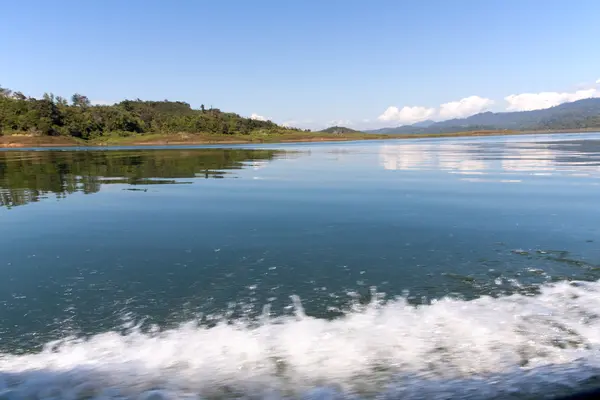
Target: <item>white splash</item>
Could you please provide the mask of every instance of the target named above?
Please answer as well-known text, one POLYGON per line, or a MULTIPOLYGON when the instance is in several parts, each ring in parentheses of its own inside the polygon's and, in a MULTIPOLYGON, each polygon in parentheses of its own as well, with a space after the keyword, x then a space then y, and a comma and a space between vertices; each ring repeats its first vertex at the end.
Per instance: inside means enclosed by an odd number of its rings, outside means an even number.
POLYGON ((176 329, 148 334, 136 330, 126 335, 110 332, 97 335, 87 340, 70 340, 49 344, 40 353, 24 355, 0 354, 0 399, 97 399, 124 398, 154 400, 190 398, 307 399, 368 398, 502 398, 515 395, 550 394, 585 386, 589 380, 600 376, 600 282, 561 283, 542 287, 540 294, 533 296, 515 295, 498 298, 484 297, 471 301, 443 299, 426 306, 413 307, 401 298, 383 305, 375 302, 333 321, 305 316, 296 298, 297 316, 272 319, 267 317, 255 327, 223 323, 210 328, 191 322, 176 329))

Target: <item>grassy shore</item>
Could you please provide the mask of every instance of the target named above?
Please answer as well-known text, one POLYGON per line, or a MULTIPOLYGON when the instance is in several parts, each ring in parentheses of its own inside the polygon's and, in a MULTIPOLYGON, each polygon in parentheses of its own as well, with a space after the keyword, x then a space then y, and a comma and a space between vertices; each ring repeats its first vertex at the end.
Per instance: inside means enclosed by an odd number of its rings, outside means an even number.
POLYGON ((0 147, 58 147, 81 146, 124 146, 163 145, 230 144, 275 143, 313 142, 334 141, 371 140, 390 138, 388 135, 373 135, 362 133, 338 135, 315 132, 296 132, 272 135, 225 135, 203 134, 148 134, 123 137, 113 136, 107 136, 91 140, 82 140, 74 137, 18 135, 10 135, 0 136, 0 147))
POLYGON ((0 147, 8 148, 31 147, 70 147, 93 146, 122 146, 165 145, 237 144, 323 142, 367 140, 401 139, 496 136, 534 134, 571 133, 597 132, 600 128, 585 130, 537 131, 476 131, 430 134, 412 134, 392 135, 357 133, 335 134, 320 132, 300 132, 265 135, 224 135, 202 134, 147 134, 123 137, 115 136, 108 136, 86 141, 73 137, 51 136, 38 136, 23 134, 0 136, 0 147))

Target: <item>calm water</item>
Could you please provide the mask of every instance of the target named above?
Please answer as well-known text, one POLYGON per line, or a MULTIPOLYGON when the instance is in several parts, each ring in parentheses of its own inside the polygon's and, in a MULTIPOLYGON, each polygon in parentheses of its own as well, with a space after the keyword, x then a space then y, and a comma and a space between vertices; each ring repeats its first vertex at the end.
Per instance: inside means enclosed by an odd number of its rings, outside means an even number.
POLYGON ((206 398, 278 398, 297 395, 313 399, 357 396, 367 398, 528 398, 532 395, 566 393, 598 385, 600 374, 600 134, 441 140, 427 140, 221 148, 201 147, 88 150, 56 150, 0 151, 0 390, 10 390, 14 398, 99 398, 149 396, 154 400, 200 395, 206 398))

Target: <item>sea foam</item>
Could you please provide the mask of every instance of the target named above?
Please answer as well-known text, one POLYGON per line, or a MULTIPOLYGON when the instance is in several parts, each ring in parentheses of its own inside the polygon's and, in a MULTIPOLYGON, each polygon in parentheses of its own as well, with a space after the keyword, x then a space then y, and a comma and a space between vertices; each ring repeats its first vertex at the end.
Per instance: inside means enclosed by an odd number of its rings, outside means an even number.
POLYGON ((172 330, 148 332, 133 328, 126 334, 107 332, 84 339, 73 338, 47 344, 41 352, 26 355, 0 354, 0 399, 102 399, 121 398, 153 400, 194 398, 301 399, 376 398, 383 399, 510 398, 567 393, 597 385, 600 374, 600 282, 562 282, 541 287, 539 294, 529 296, 518 294, 498 298, 484 297, 469 301, 446 298, 421 306, 412 306, 403 298, 385 302, 374 301, 333 320, 306 317, 297 299, 295 316, 270 318, 267 312, 259 322, 222 322, 209 327, 192 320, 172 330))

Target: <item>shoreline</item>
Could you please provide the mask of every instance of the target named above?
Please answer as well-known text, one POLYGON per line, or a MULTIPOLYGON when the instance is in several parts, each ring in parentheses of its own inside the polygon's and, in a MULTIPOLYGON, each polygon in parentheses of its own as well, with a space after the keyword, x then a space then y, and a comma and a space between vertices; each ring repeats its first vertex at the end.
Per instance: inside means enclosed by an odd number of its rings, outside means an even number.
POLYGON ((357 133, 336 135, 328 134, 289 134, 255 137, 256 136, 242 137, 234 135, 176 134, 163 135, 159 134, 125 137, 111 137, 86 141, 78 138, 57 136, 40 136, 20 135, 0 136, 0 148, 61 147, 83 147, 142 146, 221 145, 256 144, 281 144, 358 141, 366 140, 405 140, 427 138, 443 138, 508 136, 544 134, 591 133, 600 132, 600 129, 547 131, 478 131, 431 134, 375 134, 357 133))

